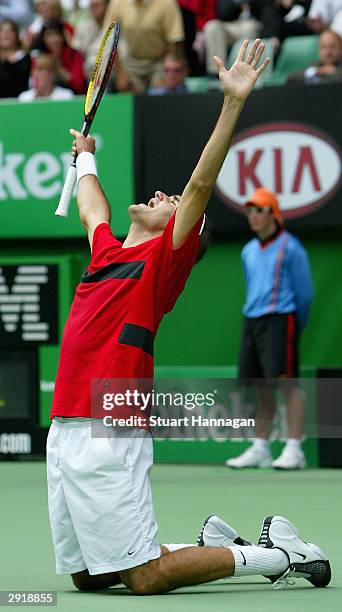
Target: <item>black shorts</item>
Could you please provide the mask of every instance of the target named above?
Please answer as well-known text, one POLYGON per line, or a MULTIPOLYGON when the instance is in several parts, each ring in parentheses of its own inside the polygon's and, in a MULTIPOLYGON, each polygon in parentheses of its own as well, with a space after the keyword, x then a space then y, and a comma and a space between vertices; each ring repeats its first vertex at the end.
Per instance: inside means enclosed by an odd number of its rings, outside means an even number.
POLYGON ((299 359, 298 355, 299 331, 297 320, 295 313, 287 314, 271 314, 256 318, 245 318, 242 335, 239 364, 239 380, 244 381, 261 378, 268 379, 276 379, 280 377, 291 378, 297 378, 299 374, 299 359))

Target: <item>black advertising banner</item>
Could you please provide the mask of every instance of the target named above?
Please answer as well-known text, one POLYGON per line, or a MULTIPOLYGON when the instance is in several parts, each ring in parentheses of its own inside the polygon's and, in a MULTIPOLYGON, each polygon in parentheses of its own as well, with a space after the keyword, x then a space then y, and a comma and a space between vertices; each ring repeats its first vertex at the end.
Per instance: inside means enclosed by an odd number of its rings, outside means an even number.
MULTIPOLYGON (((246 103, 236 128, 232 145, 218 178, 208 209, 214 235, 220 237, 247 229, 242 207, 256 188, 263 186, 277 193, 288 229, 309 229, 342 226, 342 194, 341 181, 342 159, 342 117, 340 112, 342 97, 342 85, 333 84, 320 86, 268 87, 253 92, 246 103)), ((168 193, 180 193, 189 178, 217 120, 223 97, 219 91, 207 94, 155 97, 140 96, 136 100, 136 201, 146 202, 158 188, 168 193)))
POLYGON ((0 268, 0 346, 13 348, 34 346, 44 344, 58 344, 58 265, 26 265, 23 258, 23 263, 16 265, 2 264, 0 268))

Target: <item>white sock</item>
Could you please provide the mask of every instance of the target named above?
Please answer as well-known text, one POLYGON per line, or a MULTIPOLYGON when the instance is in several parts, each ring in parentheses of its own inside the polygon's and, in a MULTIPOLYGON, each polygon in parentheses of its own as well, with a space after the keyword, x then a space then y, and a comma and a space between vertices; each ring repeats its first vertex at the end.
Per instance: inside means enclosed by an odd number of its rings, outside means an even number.
POLYGON ((185 548, 196 546, 198 545, 193 544, 187 544, 183 543, 179 544, 173 543, 169 543, 171 544, 163 544, 164 548, 165 547, 171 552, 185 548))
POLYGON ((291 448, 301 450, 301 440, 296 438, 288 438, 286 442, 286 446, 291 448))
POLYGON ((265 549, 265 548, 252 545, 253 546, 235 546, 230 549, 234 557, 235 563, 235 567, 234 576, 260 575, 269 576, 281 574, 289 567, 289 561, 287 555, 282 551, 278 549, 265 549))
POLYGON ((267 439, 261 438, 255 438, 253 442, 254 449, 255 448, 263 452, 269 452, 269 442, 267 439))

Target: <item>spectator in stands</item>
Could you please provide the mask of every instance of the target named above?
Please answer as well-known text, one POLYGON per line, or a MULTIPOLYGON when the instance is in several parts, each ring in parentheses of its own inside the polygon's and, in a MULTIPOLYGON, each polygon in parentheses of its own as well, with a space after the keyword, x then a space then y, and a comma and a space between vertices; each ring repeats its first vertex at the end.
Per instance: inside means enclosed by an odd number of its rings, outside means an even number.
POLYGON ((164 60, 164 85, 160 87, 150 88, 148 92, 151 95, 180 94, 189 93, 185 81, 185 79, 188 74, 188 65, 185 56, 179 53, 168 53, 164 60))
POLYGON ((321 33, 319 41, 319 62, 315 65, 310 66, 303 71, 294 73, 288 77, 287 84, 296 84, 298 83, 313 84, 342 81, 342 40, 339 34, 330 30, 326 30, 321 33))
POLYGON ((33 15, 31 0, 0 0, 0 22, 9 19, 13 21, 17 24, 20 29, 27 26, 31 23, 33 15))
POLYGON ((288 36, 307 35, 314 34, 309 26, 307 18, 312 0, 276 0, 265 8, 262 19, 263 23, 263 29, 261 33, 263 38, 272 38, 275 50, 279 49, 282 41, 288 36))
POLYGON ((88 77, 89 77, 93 68, 101 41, 103 34, 103 29, 104 21, 109 2, 109 0, 90 0, 90 14, 88 18, 79 22, 75 29, 74 35, 72 40, 73 46, 83 54, 85 61, 85 66, 88 77))
POLYGON ((192 77, 204 74, 204 62, 205 58, 203 28, 206 22, 216 18, 216 8, 217 0, 178 0, 181 9, 185 34, 184 48, 189 67, 189 72, 192 77))
POLYGON ((70 25, 74 28, 76 28, 78 24, 89 17, 89 0, 61 0, 63 14, 67 20, 70 25))
POLYGON ((7 19, 0 23, 0 98, 17 97, 22 91, 27 90, 30 72, 30 57, 22 50, 19 35, 17 24, 11 20, 7 19))
POLYGON ((266 0, 253 0, 246 2, 235 0, 218 0, 217 5, 217 19, 212 20, 207 22, 204 28, 204 38, 206 50, 206 60, 207 74, 217 76, 217 69, 213 57, 216 56, 223 58, 227 58, 227 49, 234 44, 237 40, 246 38, 253 39, 259 35, 262 26, 259 20, 260 6, 264 4, 266 0))
POLYGON ((307 21, 309 27, 312 32, 318 34, 328 28, 336 32, 342 37, 342 0, 312 0, 312 2, 307 21))
POLYGON ((111 0, 106 14, 105 25, 107 25, 112 21, 119 21, 121 26, 122 36, 121 35, 120 59, 123 69, 127 74, 133 85, 136 92, 142 92, 149 88, 161 85, 163 78, 163 61, 167 52, 180 50, 184 37, 184 33, 181 13, 176 0, 126 0, 111 0))
POLYGON ((86 81, 84 69, 83 56, 79 51, 73 48, 67 43, 63 23, 59 21, 52 21, 44 24, 42 30, 35 47, 36 51, 50 53, 56 62, 57 66, 58 76, 57 84, 72 89, 75 94, 83 94, 86 90, 86 81))
POLYGON ((215 19, 217 15, 217 0, 198 0, 198 8, 195 13, 196 36, 193 44, 193 48, 197 54, 200 63, 205 66, 206 55, 205 52, 204 27, 208 21, 215 19))
POLYGON ((57 86, 56 83, 58 76, 58 72, 55 60, 53 59, 51 55, 44 53, 39 56, 34 63, 32 74, 33 88, 23 92, 19 96, 19 101, 25 102, 29 102, 39 98, 46 98, 54 100, 64 100, 72 98, 74 94, 72 90, 57 86))
POLYGON ((44 24, 50 21, 58 20, 63 23, 66 38, 69 43, 73 34, 73 29, 71 25, 63 19, 63 12, 61 2, 60 0, 34 0, 36 15, 30 26, 24 34, 23 39, 24 43, 27 48, 34 47, 44 24))

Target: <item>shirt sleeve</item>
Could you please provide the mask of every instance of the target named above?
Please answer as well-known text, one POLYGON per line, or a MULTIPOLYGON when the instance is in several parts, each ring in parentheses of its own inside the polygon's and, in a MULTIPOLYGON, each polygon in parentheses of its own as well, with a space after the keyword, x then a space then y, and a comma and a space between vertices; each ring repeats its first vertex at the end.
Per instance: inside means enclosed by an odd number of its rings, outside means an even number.
POLYGON ((200 239, 199 233, 203 222, 203 214, 189 233, 185 241, 179 249, 173 249, 172 244, 172 238, 175 219, 175 215, 172 216, 166 227, 163 234, 159 256, 159 278, 158 282, 162 288, 164 309, 164 312, 169 312, 173 307, 177 299, 184 288, 192 269, 196 262, 200 239))
POLYGON ((163 24, 164 35, 166 40, 170 43, 180 42, 184 40, 184 30, 181 12, 178 5, 175 0, 168 0, 165 9, 163 24))
POLYGON ((243 271, 245 283, 247 283, 247 270, 245 261, 246 247, 244 247, 241 252, 241 254, 240 254, 243 271))
POLYGON ((307 253, 300 243, 299 245, 289 251, 289 269, 292 285, 295 295, 295 299, 297 307, 297 313, 299 326, 302 331, 307 323, 309 315, 309 311, 313 296, 313 288, 311 276, 310 266, 307 253))
POLYGON ((108 223, 101 223, 96 227, 93 235, 91 260, 89 268, 90 273, 94 272, 99 269, 108 264, 111 256, 115 250, 122 248, 122 243, 113 236, 111 229, 108 223))

